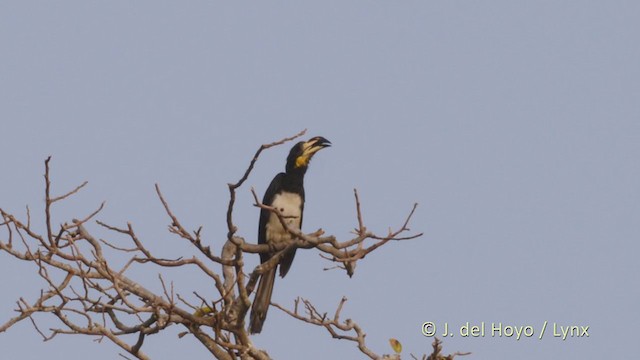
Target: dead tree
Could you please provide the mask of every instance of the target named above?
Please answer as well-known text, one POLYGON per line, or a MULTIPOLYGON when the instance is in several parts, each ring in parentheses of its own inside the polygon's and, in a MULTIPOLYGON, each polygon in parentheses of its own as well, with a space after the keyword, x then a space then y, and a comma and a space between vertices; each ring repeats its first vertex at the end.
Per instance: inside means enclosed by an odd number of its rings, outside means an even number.
MULTIPOLYGON (((323 258, 352 277, 358 260, 389 242, 414 239, 423 234, 410 234, 408 224, 418 204, 413 205, 403 224, 396 230, 383 235, 374 234, 365 227, 360 208, 359 194, 355 191, 357 226, 351 239, 340 240, 319 230, 308 234, 289 228, 278 210, 261 204, 253 191, 256 206, 273 211, 296 240, 277 246, 247 242, 239 236, 233 218, 237 190, 245 183, 261 153, 265 150, 304 135, 303 131, 294 136, 260 146, 240 180, 229 185, 229 198, 226 216, 227 236, 223 241, 204 240, 201 235, 202 227, 192 232, 185 229, 156 184, 156 192, 170 220, 168 231, 195 247, 197 256, 168 259, 157 257, 137 235, 131 223, 121 226, 110 225, 95 219, 102 209, 104 204, 84 218, 71 220, 55 226, 52 220, 53 205, 70 197, 86 186, 87 182, 58 197, 51 194, 50 157, 45 162, 45 182, 44 233, 36 232, 28 206, 24 220, 0 208, 1 224, 5 234, 0 239, 0 250, 17 259, 32 263, 46 283, 38 298, 31 300, 20 298, 17 302, 16 315, 0 326, 0 334, 22 320, 29 319, 45 341, 66 334, 81 334, 111 341, 131 356, 140 359, 150 359, 143 349, 145 338, 158 333, 170 326, 179 326, 184 329, 180 336, 194 336, 216 359, 270 359, 267 351, 254 347, 245 325, 245 316, 251 304, 250 296, 260 275, 275 266, 288 248, 317 249, 323 258), (165 283, 162 272, 175 267, 194 267, 210 280, 217 293, 213 297, 196 294, 176 294, 172 283, 165 283), (157 265, 162 292, 154 292, 127 275, 133 264, 157 265), (248 271, 245 266, 245 255, 279 251, 271 260, 248 271), (59 323, 57 328, 41 331, 35 316, 42 313, 53 314, 59 323), (114 239, 104 240, 94 236, 96 225, 105 229, 114 239), (121 254, 117 262, 106 254, 106 249, 121 254), (123 246, 123 236, 129 244, 123 246)), ((399 353, 391 355, 377 355, 366 345, 364 332, 357 323, 349 319, 342 321, 340 315, 346 298, 342 298, 332 318, 320 312, 307 300, 296 300, 294 309, 289 310, 277 304, 271 304, 294 318, 326 329, 332 337, 354 342, 360 351, 371 359, 400 358, 399 353), (300 301, 305 309, 297 309, 300 301)))

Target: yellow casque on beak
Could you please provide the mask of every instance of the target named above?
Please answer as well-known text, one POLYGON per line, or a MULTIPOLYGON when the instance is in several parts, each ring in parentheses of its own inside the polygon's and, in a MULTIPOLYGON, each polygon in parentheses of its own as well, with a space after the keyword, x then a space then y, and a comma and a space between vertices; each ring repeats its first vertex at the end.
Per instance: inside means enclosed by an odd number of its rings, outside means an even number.
POLYGON ((303 167, 308 165, 313 155, 318 151, 326 147, 328 147, 332 144, 328 140, 323 137, 319 136, 310 139, 302 144, 302 154, 296 158, 295 167, 303 167))

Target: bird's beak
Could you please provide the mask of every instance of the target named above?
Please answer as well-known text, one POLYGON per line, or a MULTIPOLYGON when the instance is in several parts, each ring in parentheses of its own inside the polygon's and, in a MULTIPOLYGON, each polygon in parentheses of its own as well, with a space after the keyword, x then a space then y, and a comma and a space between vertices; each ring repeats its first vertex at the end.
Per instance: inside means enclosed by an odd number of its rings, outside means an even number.
POLYGON ((310 156, 314 154, 318 151, 326 147, 331 146, 331 142, 325 138, 320 136, 312 138, 303 144, 303 155, 310 156))

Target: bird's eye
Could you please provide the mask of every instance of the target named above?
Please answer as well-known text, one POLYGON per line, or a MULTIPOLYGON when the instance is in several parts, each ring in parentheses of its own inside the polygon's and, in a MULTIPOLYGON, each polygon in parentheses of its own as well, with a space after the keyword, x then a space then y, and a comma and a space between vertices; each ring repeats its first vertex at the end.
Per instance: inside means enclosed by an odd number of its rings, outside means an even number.
POLYGON ((284 212, 284 208, 280 208, 280 212, 284 212))

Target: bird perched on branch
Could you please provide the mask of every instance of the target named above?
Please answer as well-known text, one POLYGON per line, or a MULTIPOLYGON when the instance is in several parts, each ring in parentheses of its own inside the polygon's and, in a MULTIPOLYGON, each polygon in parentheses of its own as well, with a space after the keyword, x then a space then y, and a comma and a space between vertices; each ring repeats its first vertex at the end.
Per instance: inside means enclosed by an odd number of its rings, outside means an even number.
MULTIPOLYGON (((320 136, 312 138, 305 142, 300 142, 293 146, 287 158, 285 172, 277 174, 271 182, 261 203, 278 209, 289 226, 295 229, 301 229, 305 197, 303 181, 310 161, 316 152, 332 144, 326 139, 320 136)), ((280 276, 284 277, 289 270, 295 255, 295 248, 282 255, 277 265, 262 274, 257 288, 251 311, 249 329, 252 334, 261 332, 266 317, 272 294, 276 272, 276 267, 279 267, 280 276)), ((277 215, 272 211, 265 209, 261 209, 259 224, 258 244, 276 244, 292 240, 292 236, 282 225, 277 215)), ((277 253, 260 253, 261 263, 265 263, 277 253)))

